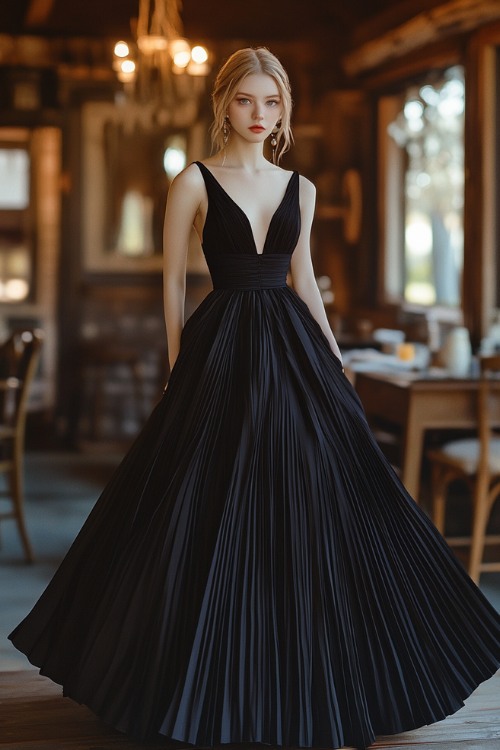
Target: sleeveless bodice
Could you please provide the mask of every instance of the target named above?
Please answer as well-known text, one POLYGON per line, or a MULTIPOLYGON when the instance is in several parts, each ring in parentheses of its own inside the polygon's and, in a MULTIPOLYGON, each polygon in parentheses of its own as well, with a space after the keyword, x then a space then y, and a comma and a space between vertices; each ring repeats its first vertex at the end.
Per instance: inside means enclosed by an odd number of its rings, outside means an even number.
POLYGON ((203 231, 202 246, 215 289, 251 290, 266 289, 285 286, 291 256, 297 243, 300 232, 299 184, 299 176, 297 172, 293 172, 281 201, 271 219, 267 232, 262 253, 258 252, 250 222, 246 214, 224 189, 208 168, 200 162, 196 162, 204 178, 208 199, 208 209, 203 231))

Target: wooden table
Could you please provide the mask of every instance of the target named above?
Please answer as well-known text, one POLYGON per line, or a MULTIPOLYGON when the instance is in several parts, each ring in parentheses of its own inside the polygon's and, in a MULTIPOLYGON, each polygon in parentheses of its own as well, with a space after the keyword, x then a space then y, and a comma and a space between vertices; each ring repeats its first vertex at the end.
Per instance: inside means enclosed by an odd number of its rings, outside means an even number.
MULTIPOLYGON (((380 420, 399 427, 402 434, 402 480, 411 495, 418 501, 425 431, 431 429, 472 429, 477 425, 476 397, 478 386, 478 378, 454 379, 422 373, 403 373, 357 372, 355 386, 369 421, 375 423, 380 420)), ((498 398, 493 399, 491 417, 494 426, 500 426, 500 380, 498 386, 498 398)))

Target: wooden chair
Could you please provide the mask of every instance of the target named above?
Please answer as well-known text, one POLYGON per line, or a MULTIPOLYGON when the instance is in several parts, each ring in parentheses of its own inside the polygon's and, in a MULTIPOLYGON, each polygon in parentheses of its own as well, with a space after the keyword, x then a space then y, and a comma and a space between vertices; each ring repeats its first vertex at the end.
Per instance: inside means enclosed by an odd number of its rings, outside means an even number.
POLYGON ((9 339, 0 346, 0 417, 0 472, 7 475, 7 496, 12 505, 11 509, 0 513, 0 520, 14 519, 17 523, 27 561, 31 563, 34 559, 33 551, 27 532, 24 515, 23 463, 26 416, 29 392, 37 369, 42 342, 42 333, 38 330, 27 329, 13 332, 9 339))
POLYGON ((500 562, 483 562, 485 544, 500 544, 500 535, 486 535, 486 530, 494 502, 500 494, 500 438, 492 433, 489 417, 489 406, 492 377, 500 375, 500 355, 485 357, 480 359, 480 377, 477 401, 477 437, 453 441, 436 450, 430 451, 428 455, 431 462, 432 474, 432 506, 433 520, 438 530, 444 535, 446 498, 448 488, 451 482, 459 479, 465 481, 470 487, 473 505, 472 518, 472 537, 453 537, 446 539, 450 545, 470 545, 469 574, 477 584, 482 571, 500 571, 500 562))

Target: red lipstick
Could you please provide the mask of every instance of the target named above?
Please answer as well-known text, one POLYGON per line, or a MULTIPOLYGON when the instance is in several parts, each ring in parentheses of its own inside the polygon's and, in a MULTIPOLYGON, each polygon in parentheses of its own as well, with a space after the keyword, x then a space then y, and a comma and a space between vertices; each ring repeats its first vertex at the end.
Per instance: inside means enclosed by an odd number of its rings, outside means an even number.
POLYGON ((252 132, 256 132, 257 133, 261 132, 266 129, 262 126, 256 125, 257 126, 252 126, 249 128, 252 132))

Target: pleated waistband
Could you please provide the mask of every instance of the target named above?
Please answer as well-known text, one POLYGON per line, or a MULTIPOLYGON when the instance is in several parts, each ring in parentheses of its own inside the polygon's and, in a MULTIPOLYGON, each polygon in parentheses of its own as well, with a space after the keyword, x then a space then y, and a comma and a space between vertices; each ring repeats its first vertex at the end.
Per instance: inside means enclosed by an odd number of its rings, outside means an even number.
POLYGON ((251 290, 277 288, 286 286, 286 278, 290 263, 290 255, 286 254, 240 255, 231 255, 226 254, 207 260, 214 288, 215 289, 251 290))

